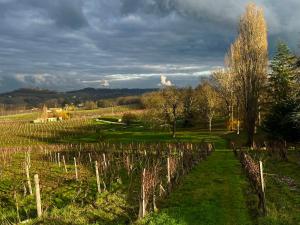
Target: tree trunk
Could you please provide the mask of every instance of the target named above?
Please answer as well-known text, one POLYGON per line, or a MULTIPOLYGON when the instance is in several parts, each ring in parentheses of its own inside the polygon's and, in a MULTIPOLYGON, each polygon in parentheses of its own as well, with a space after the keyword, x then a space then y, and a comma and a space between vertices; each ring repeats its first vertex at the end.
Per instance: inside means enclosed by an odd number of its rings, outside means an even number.
POLYGON ((254 147, 254 142, 255 126, 255 119, 253 120, 252 118, 248 118, 247 125, 247 145, 250 147, 254 147))
POLYGON ((229 102, 228 109, 228 118, 229 128, 231 132, 232 130, 231 117, 231 105, 229 102))
POLYGON ((240 118, 239 113, 239 105, 237 105, 237 133, 239 136, 240 132, 240 119, 239 116, 240 118))
POLYGON ((256 97, 252 94, 248 94, 248 101, 245 105, 245 125, 247 132, 247 144, 248 146, 253 148, 254 146, 254 138, 255 130, 258 114, 258 101, 256 97))
POLYGON ((234 113, 233 108, 233 104, 232 102, 231 109, 231 131, 235 130, 234 129, 234 113))
POLYGON ((173 122, 172 131, 172 135, 174 139, 176 136, 176 120, 174 120, 173 122))
POLYGON ((178 105, 173 105, 172 112, 174 120, 173 119, 173 124, 172 135, 174 139, 176 137, 176 133, 175 135, 176 131, 176 120, 177 116, 176 118, 177 114, 176 112, 177 106, 178 105))

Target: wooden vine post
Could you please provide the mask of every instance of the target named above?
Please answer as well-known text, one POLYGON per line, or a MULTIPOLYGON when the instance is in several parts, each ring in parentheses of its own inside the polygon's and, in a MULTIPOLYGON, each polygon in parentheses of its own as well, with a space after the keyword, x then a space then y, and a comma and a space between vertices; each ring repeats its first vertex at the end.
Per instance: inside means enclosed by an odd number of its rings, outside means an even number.
POLYGON ((60 168, 61 166, 60 158, 60 154, 59 152, 57 156, 58 160, 58 164, 60 168))
POLYGON ((66 174, 68 172, 65 160, 65 156, 63 154, 62 159, 64 166, 64 167, 66 174))
POLYGON ((146 204, 145 199, 146 195, 145 190, 145 182, 146 170, 144 167, 142 175, 141 190, 140 208, 139 211, 139 218, 143 218, 146 214, 146 204))
POLYGON ((16 190, 14 190, 14 197, 16 209, 17 217, 18 222, 20 223, 22 221, 20 220, 19 207, 18 198, 16 190))
POLYGON ((97 188, 98 193, 101 193, 100 179, 99 174, 98 163, 99 162, 95 161, 95 168, 96 174, 97 188))
POLYGON ((265 186, 263 172, 263 166, 262 161, 259 161, 260 178, 261 186, 261 201, 263 213, 265 216, 267 212, 266 207, 265 192, 265 186))
POLYGON ((106 157, 105 153, 103 153, 103 158, 104 166, 105 170, 107 167, 106 157))
POLYGON ((39 180, 38 174, 35 174, 34 177, 35 188, 36 202, 37 212, 37 216, 40 217, 42 216, 42 212, 41 199, 40 191, 39 180))
POLYGON ((77 181, 78 179, 78 172, 77 168, 76 157, 74 157, 74 161, 75 173, 75 177, 77 181))
POLYGON ((89 159, 90 164, 92 165, 92 160, 91 153, 88 153, 89 159))
POLYGON ((170 163, 170 156, 168 156, 167 159, 167 179, 168 187, 168 191, 170 191, 171 187, 171 178, 170 163))
POLYGON ((30 195, 34 194, 32 192, 31 180, 30 179, 29 166, 30 166, 28 162, 25 162, 25 166, 26 178, 29 191, 30 195))

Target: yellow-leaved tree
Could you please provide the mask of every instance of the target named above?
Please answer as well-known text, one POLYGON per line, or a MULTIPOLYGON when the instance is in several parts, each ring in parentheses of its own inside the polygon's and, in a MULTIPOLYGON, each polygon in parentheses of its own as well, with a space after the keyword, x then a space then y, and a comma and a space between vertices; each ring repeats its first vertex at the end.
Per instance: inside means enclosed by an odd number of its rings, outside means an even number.
POLYGON ((267 27, 262 8, 257 7, 253 2, 246 6, 246 12, 242 16, 239 24, 238 35, 235 41, 231 46, 230 51, 228 54, 229 58, 229 66, 231 71, 235 74, 236 84, 241 100, 244 113, 244 125, 248 135, 248 139, 247 141, 249 146, 254 146, 254 137, 256 122, 258 117, 259 105, 259 99, 261 95, 267 79, 268 57, 267 27))

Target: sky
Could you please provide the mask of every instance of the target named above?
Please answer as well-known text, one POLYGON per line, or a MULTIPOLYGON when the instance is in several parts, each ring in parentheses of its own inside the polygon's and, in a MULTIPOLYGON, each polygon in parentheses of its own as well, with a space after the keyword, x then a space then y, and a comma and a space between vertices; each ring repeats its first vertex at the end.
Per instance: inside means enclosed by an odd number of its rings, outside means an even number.
MULTIPOLYGON (((235 38, 240 15, 244 12, 247 1, 241 0, 0 0, 0 92, 5 92, 20 88, 44 88, 61 91, 74 90, 87 87, 102 88, 157 88, 162 81, 180 86, 197 85, 202 76, 207 76, 214 70, 222 67, 224 55, 235 38)), ((268 27, 270 57, 274 52, 277 40, 285 40, 292 50, 298 53, 300 41, 300 0, 256 0, 255 3, 264 9, 268 27)))

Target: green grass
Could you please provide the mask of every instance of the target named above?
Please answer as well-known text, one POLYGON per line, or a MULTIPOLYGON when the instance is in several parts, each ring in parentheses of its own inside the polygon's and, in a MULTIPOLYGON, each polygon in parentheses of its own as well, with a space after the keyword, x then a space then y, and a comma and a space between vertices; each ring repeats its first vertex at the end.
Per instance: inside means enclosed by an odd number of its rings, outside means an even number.
MULTIPOLYGON (((86 109, 78 109, 74 111, 70 111, 71 114, 74 115, 79 115, 81 116, 90 114, 91 115, 113 115, 113 113, 117 113, 116 114, 129 111, 129 110, 133 110, 140 109, 140 106, 136 105, 132 104, 134 105, 115 106, 112 108, 113 107, 100 108, 88 110, 86 109)), ((117 117, 118 117, 118 115, 114 115, 117 117)))
POLYGON ((111 142, 120 142, 124 143, 137 142, 174 142, 178 141, 185 142, 201 142, 202 140, 206 141, 213 142, 218 149, 227 149, 227 141, 221 137, 224 132, 225 131, 221 129, 210 132, 205 129, 179 129, 176 133, 176 138, 173 138, 171 132, 168 130, 156 130, 150 129, 145 127, 140 123, 130 126, 115 124, 108 124, 101 122, 94 122, 94 125, 97 125, 99 129, 96 133, 68 139, 67 141, 74 142, 97 142, 103 140, 108 140, 111 142))
POLYGON ((259 158, 263 160, 266 184, 266 196, 268 216, 259 218, 259 224, 268 225, 272 224, 277 225, 295 225, 300 224, 300 152, 294 151, 289 151, 288 156, 290 161, 283 161, 273 156, 263 153, 252 153, 255 158, 259 158))
POLYGON ((244 192, 248 189, 248 182, 241 170, 239 163, 234 157, 232 152, 214 152, 206 161, 202 162, 188 175, 184 178, 181 184, 175 190, 161 205, 162 208, 160 212, 151 216, 143 221, 144 224, 162 224, 167 225, 171 224, 182 225, 211 225, 215 224, 242 225, 253 224, 247 206, 247 200, 244 192))
POLYGON ((11 120, 15 121, 22 120, 32 120, 36 119, 39 115, 39 112, 27 112, 29 113, 16 114, 10 115, 0 116, 0 121, 3 120, 11 120))
MULTIPOLYGON (((263 160, 266 186, 266 194, 267 216, 258 218, 257 223, 264 225, 300 225, 300 151, 299 150, 288 150, 288 161, 281 160, 278 155, 275 154, 271 155, 262 151, 250 151, 250 154, 257 160, 263 160)), ((239 136, 233 133, 229 133, 223 136, 228 140, 233 140, 238 147, 246 144, 246 135, 243 131, 239 136)), ((266 140, 266 134, 261 132, 255 136, 258 143, 262 143, 262 140, 266 140)))

